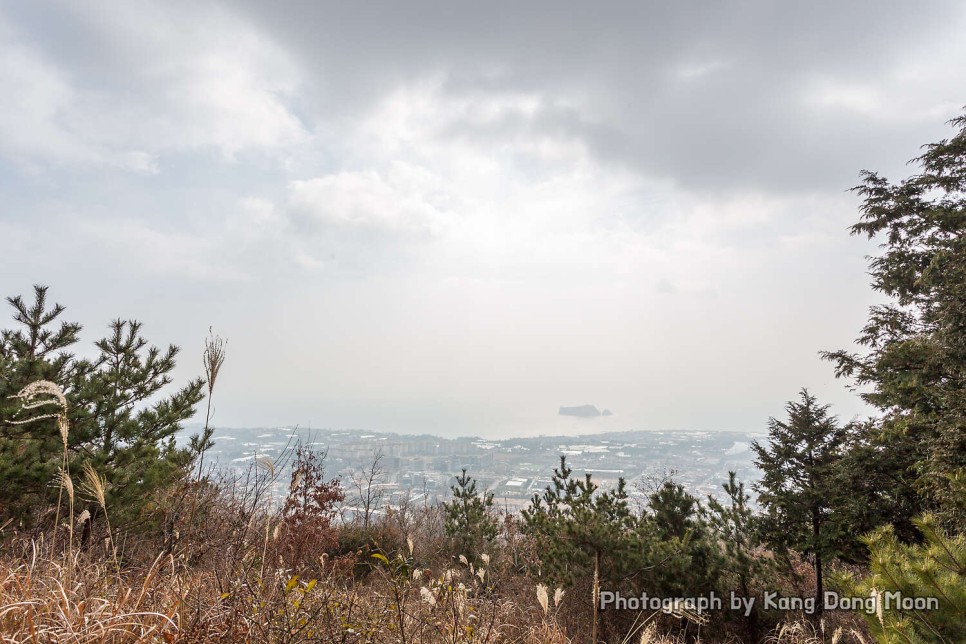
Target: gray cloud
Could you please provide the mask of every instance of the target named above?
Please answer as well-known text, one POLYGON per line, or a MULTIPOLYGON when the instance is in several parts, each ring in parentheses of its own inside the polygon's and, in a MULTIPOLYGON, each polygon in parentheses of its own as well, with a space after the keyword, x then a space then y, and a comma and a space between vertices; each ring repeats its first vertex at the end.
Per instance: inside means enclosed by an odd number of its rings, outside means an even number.
MULTIPOLYGON (((848 187, 858 168, 919 144, 962 104, 957 75, 966 63, 966 48, 955 44, 966 19, 960 3, 774 3, 770 2, 692 3, 684 7, 647 3, 597 4, 548 2, 480 4, 455 10, 444 3, 386 3, 362 6, 339 3, 300 3, 282 11, 262 3, 242 4, 277 41, 288 43, 305 68, 316 69, 325 80, 312 96, 322 114, 353 111, 378 99, 386 88, 434 73, 445 76, 445 92, 459 97, 531 92, 550 101, 527 120, 506 118, 504 135, 523 129, 581 139, 604 159, 621 162, 690 187, 715 190, 756 188, 778 191, 848 187), (920 83, 902 68, 908 64, 939 71, 945 87, 932 78, 920 83)), ((476 134, 492 137, 496 123, 476 134)))

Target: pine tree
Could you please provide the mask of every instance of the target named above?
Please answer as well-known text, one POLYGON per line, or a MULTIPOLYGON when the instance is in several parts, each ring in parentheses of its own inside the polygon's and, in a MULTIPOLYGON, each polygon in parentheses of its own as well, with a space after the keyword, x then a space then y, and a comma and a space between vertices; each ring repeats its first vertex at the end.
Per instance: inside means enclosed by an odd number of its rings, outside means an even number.
POLYGON ((966 642, 966 535, 952 536, 941 529, 935 516, 927 515, 914 521, 923 541, 918 544, 906 544, 899 540, 891 526, 882 527, 864 539, 870 550, 870 573, 862 579, 846 578, 844 585, 852 596, 876 598, 878 604, 875 613, 865 615, 873 633, 883 642, 966 642), (897 601, 897 593, 905 598, 934 599, 938 605, 925 610, 905 609, 897 601))
MULTIPOLYGON (((718 564, 724 577, 732 577, 740 596, 751 597, 753 593, 753 584, 763 585, 768 583, 770 568, 769 560, 755 551, 760 544, 759 520, 749 505, 750 495, 745 491, 744 484, 737 480, 735 471, 729 471, 729 481, 722 486, 728 499, 725 504, 709 494, 706 513, 709 530, 722 552, 718 564)), ((743 617, 747 631, 747 641, 759 641, 758 605, 753 605, 749 615, 743 617)))
POLYGON ((896 526, 898 535, 909 537, 911 518, 925 509, 933 511, 947 527, 959 532, 966 530, 966 512, 956 480, 966 476, 966 249, 966 114, 950 122, 958 130, 953 138, 925 146, 925 153, 913 160, 921 172, 895 185, 874 172, 863 172, 863 183, 854 189, 863 199, 860 221, 852 227, 852 233, 882 239, 883 252, 870 261, 873 288, 888 298, 888 302, 871 308, 867 323, 857 341, 865 350, 864 354, 841 351, 823 353, 836 364, 837 375, 851 378, 865 390, 861 397, 882 412, 881 418, 863 429, 862 448, 878 458, 854 460, 853 469, 872 482, 860 503, 885 511, 894 500, 889 516, 880 517, 896 526), (888 460, 886 468, 865 468, 863 464, 878 465, 888 460))
POLYGON ((836 418, 828 413, 829 405, 818 405, 815 398, 804 389, 800 393, 800 402, 787 402, 788 422, 771 418, 769 422, 769 444, 763 447, 756 441, 751 445, 757 456, 756 465, 763 471, 763 478, 754 486, 763 509, 762 526, 767 542, 779 550, 790 549, 811 557, 816 581, 816 606, 821 607, 824 587, 823 564, 840 552, 843 536, 832 517, 839 496, 835 476, 842 457, 842 447, 848 430, 838 425, 836 418))
POLYGON ((839 521, 844 529, 857 537, 844 545, 843 553, 848 561, 855 563, 863 562, 867 556, 867 549, 860 537, 884 525, 891 525, 896 536, 906 542, 918 541, 920 534, 914 523, 915 518, 927 505, 922 495, 914 465, 922 456, 923 446, 899 436, 883 434, 882 419, 873 419, 856 426, 854 431, 850 432, 843 450, 843 457, 836 473, 836 480, 840 490, 848 490, 848 494, 841 497, 839 507, 839 521))
POLYGON ((49 501, 46 484, 53 480, 61 464, 62 440, 54 419, 46 418, 41 421, 15 424, 9 421, 22 421, 27 419, 21 412, 22 403, 15 395, 31 382, 48 381, 57 383, 71 395, 77 395, 68 385, 78 379, 78 371, 84 369, 68 350, 77 342, 81 326, 75 323, 57 322, 65 308, 59 304, 47 309, 47 288, 35 287, 35 301, 30 306, 19 296, 6 299, 14 310, 14 320, 20 327, 0 332, 0 482, 0 523, 6 518, 21 518, 28 509, 36 507, 41 499, 49 501))
POLYGON ((468 475, 465 467, 456 481, 456 485, 451 486, 453 500, 443 503, 445 518, 445 533, 454 541, 456 552, 471 559, 481 554, 483 547, 497 536, 497 522, 492 513, 493 503, 493 493, 484 492, 481 496, 477 489, 477 481, 468 475))
MULTIPOLYGON (((523 510, 524 531, 534 539, 540 562, 539 576, 551 585, 568 586, 592 580, 595 612, 600 589, 618 590, 628 595, 638 595, 645 590, 653 596, 679 596, 691 587, 687 575, 689 559, 679 538, 661 539, 655 533, 653 522, 647 517, 631 511, 625 481, 621 478, 613 489, 601 490, 588 472, 583 479, 575 478, 562 455, 559 468, 554 469, 551 483, 541 495, 535 495, 529 508, 523 510)), ((625 633, 630 624, 620 624, 623 614, 612 615, 612 631, 625 633)), ((596 630, 599 620, 595 615, 594 626, 596 630)))
POLYGON ((619 567, 631 546, 629 537, 637 523, 628 506, 626 490, 622 479, 617 489, 600 492, 588 472, 583 480, 571 476, 573 470, 567 466, 565 457, 561 455, 560 468, 554 470, 551 487, 547 487, 543 495, 534 495, 531 506, 521 512, 526 530, 536 538, 546 576, 555 583, 572 583, 577 576, 597 569, 619 567))
POLYGON ((137 321, 113 320, 108 336, 94 343, 98 354, 92 359, 79 359, 69 351, 78 341, 81 328, 77 323, 58 322, 65 308, 58 304, 47 308, 47 287, 36 286, 33 305, 27 305, 21 297, 8 298, 17 327, 0 334, 0 450, 0 512, 23 519, 52 501, 50 484, 58 474, 62 450, 61 435, 52 417, 15 425, 9 421, 26 419, 13 395, 32 382, 48 379, 61 387, 67 399, 69 469, 77 472, 87 462, 108 479, 107 501, 116 508, 111 518, 127 524, 139 518, 140 511, 150 506, 152 492, 176 480, 193 460, 195 452, 175 446, 175 435, 203 396, 204 381, 197 379, 167 395, 161 393, 170 383, 178 348, 170 345, 165 352, 147 343, 137 321))
POLYGON ((822 355, 836 364, 836 375, 851 378, 864 389, 862 399, 881 410, 881 416, 863 425, 851 442, 841 472, 842 483, 849 486, 848 526, 861 532, 882 525, 866 538, 872 574, 855 587, 861 592, 898 590, 909 596, 941 596, 940 611, 894 612, 883 610, 870 622, 883 642, 962 641, 966 594, 963 534, 966 524, 966 260, 966 114, 950 121, 958 131, 952 138, 925 146, 925 153, 913 160, 921 172, 895 185, 874 172, 863 172, 863 183, 854 189, 863 197, 860 221, 852 227, 852 233, 883 239, 883 252, 870 262, 873 289, 888 297, 888 302, 870 309, 868 321, 857 341, 866 351, 862 354, 845 351, 826 352, 822 355))
POLYGON ((724 549, 725 555, 724 570, 735 576, 740 592, 746 597, 751 595, 751 582, 763 572, 765 564, 755 551, 759 544, 758 519, 749 506, 750 496, 745 490, 744 483, 737 481, 735 471, 729 471, 729 481, 722 486, 727 496, 727 504, 723 504, 713 496, 709 495, 707 515, 709 527, 724 549))
POLYGON ((697 499, 685 490, 683 485, 667 480, 649 496, 649 506, 659 535, 663 538, 676 538, 683 539, 699 527, 700 522, 699 511, 700 505, 697 499))

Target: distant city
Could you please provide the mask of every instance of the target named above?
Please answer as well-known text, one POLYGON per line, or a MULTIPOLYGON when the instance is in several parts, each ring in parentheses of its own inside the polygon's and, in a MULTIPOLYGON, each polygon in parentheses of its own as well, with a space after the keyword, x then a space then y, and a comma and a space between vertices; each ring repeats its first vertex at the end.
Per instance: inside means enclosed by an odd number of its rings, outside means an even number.
MULTIPOLYGON (((594 481, 605 488, 614 486, 622 476, 634 503, 639 503, 664 480, 670 477, 700 499, 720 494, 731 470, 749 487, 760 475, 753 462, 752 441, 765 436, 759 433, 697 431, 625 431, 573 436, 545 436, 491 440, 476 437, 446 438, 430 435, 406 435, 355 430, 336 430, 277 427, 271 428, 218 429, 214 437, 215 445, 205 456, 215 468, 245 470, 253 466, 259 456, 278 460, 288 448, 299 442, 327 452, 325 463, 327 477, 339 477, 347 491, 347 501, 361 478, 372 479, 372 487, 378 489, 379 506, 398 506, 404 503, 434 503, 451 497, 450 487, 464 468, 477 482, 478 489, 492 492, 498 508, 515 514, 528 505, 533 496, 550 485, 553 472, 563 454, 576 477, 590 472, 594 481), (374 463, 376 476, 371 476, 374 463)), ((288 477, 284 472, 275 484, 279 494, 287 487, 288 477)), ((197 433, 197 428, 188 427, 185 434, 197 433)))

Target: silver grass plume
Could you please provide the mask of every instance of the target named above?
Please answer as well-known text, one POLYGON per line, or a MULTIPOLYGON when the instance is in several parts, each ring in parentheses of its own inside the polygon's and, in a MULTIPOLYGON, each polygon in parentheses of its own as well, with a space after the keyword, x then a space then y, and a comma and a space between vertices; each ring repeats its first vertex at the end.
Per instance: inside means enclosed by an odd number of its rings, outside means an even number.
MULTIPOLYGON (((70 484, 69 492, 70 498, 70 512, 73 513, 73 486, 69 476, 68 450, 69 434, 69 424, 67 416, 67 400, 62 388, 55 382, 44 380, 39 380, 28 384, 17 393, 10 397, 21 401, 20 412, 36 410, 47 405, 55 405, 60 408, 55 412, 42 414, 21 420, 9 420, 10 424, 21 425, 43 419, 52 418, 56 419, 57 426, 62 442, 61 472, 58 476, 59 487, 52 541, 52 546, 55 546, 63 493, 66 485, 70 484)), ((72 526, 70 532, 70 546, 72 550, 72 526)))
POLYGON ((203 362, 209 394, 209 397, 213 391, 220 370, 225 358, 225 348, 226 342, 220 336, 210 335, 205 342, 205 349, 203 355, 203 362))
POLYGON ((545 614, 547 614, 549 610, 549 604, 548 589, 546 585, 542 584, 537 584, 536 589, 537 599, 545 614))

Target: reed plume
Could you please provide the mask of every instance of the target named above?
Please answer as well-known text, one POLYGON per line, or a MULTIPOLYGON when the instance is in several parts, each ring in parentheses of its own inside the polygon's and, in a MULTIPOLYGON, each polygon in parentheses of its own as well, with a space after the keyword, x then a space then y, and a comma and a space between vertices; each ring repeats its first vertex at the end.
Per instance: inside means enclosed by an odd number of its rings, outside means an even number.
POLYGON ((100 476, 89 462, 86 462, 83 467, 84 479, 81 485, 81 489, 87 496, 96 501, 104 513, 106 523, 108 532, 109 543, 111 548, 116 567, 118 562, 116 546, 113 539, 113 535, 106 506, 106 493, 107 483, 106 478, 100 476))
POLYGON ((536 592, 538 601, 543 610, 546 616, 549 610, 548 597, 548 589, 546 585, 542 584, 538 584, 536 587, 536 592))
POLYGON ((55 405, 59 408, 56 412, 44 414, 20 420, 9 420, 9 424, 20 425, 54 417, 63 445, 61 467, 58 477, 59 488, 52 539, 52 548, 56 549, 57 529, 65 485, 69 484, 70 506, 70 548, 72 549, 73 486, 69 476, 68 448, 69 436, 69 422, 67 416, 67 400, 62 388, 55 382, 44 380, 38 380, 27 385, 11 398, 18 399, 22 402, 20 412, 29 411, 48 405, 55 405))
POLYGON ((220 337, 213 334, 209 327, 209 336, 205 341, 205 348, 203 354, 203 364, 208 392, 207 407, 205 425, 199 447, 199 458, 198 477, 200 478, 203 471, 203 464, 204 454, 209 444, 213 430, 210 425, 213 391, 221 368, 225 359, 225 347, 227 342, 220 337))

